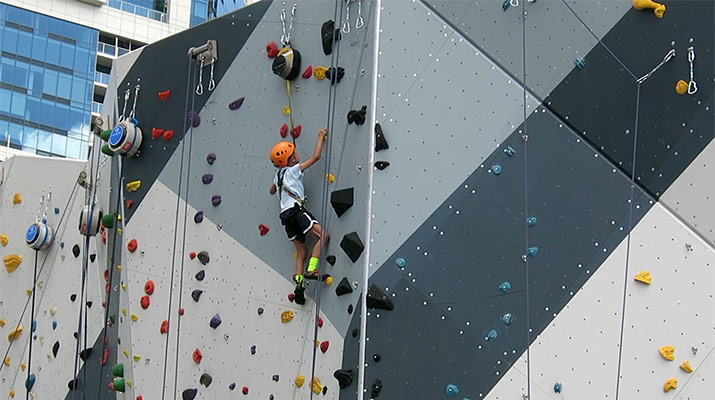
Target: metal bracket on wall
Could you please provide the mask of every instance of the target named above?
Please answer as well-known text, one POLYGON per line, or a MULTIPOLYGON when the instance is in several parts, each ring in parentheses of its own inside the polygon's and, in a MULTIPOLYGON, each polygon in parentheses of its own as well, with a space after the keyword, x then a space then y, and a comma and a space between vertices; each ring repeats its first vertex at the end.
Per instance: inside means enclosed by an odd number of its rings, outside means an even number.
POLYGON ((195 62, 200 63, 203 58, 203 65, 206 66, 212 64, 218 60, 217 45, 217 40, 208 40, 205 44, 198 47, 193 47, 189 48, 188 53, 188 57, 195 62))

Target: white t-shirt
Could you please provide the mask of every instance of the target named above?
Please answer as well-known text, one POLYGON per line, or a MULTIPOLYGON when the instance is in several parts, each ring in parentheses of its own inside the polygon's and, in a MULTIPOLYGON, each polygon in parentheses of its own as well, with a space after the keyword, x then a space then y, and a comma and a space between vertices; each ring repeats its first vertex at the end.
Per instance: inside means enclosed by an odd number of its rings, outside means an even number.
POLYGON ((282 168, 274 177, 273 183, 277 188, 280 201, 281 212, 282 212, 293 207, 296 200, 287 193, 281 190, 278 186, 278 175, 283 173, 283 186, 302 199, 305 199, 303 180, 304 173, 300 168, 300 163, 293 166, 282 168))

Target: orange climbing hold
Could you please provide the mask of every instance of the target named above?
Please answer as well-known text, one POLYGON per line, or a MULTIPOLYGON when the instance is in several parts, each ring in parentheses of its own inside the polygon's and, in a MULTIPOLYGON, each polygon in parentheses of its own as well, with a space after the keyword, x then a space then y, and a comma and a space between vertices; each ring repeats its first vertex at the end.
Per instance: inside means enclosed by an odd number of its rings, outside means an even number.
POLYGON ((651 277, 649 271, 644 270, 639 273, 635 275, 634 280, 646 284, 650 285, 651 283, 651 277))
POLYGON ((136 239, 133 239, 128 243, 127 248, 129 252, 133 253, 137 250, 138 246, 136 239))
POLYGON ((193 353, 193 358, 194 362, 198 364, 199 363, 201 362, 203 356, 202 355, 201 351, 197 348, 196 348, 193 353))
MULTIPOLYGON (((169 325, 169 324, 168 320, 164 320, 161 325, 160 329, 160 333, 163 334, 168 333, 169 325)), ((195 356, 195 353, 194 354, 195 356)), ((200 356, 200 353, 199 354, 200 356)), ((200 360, 199 361, 200 363, 200 360)))
POLYGON ((13 204, 16 205, 22 203, 22 197, 19 193, 15 193, 14 197, 13 198, 13 204))
POLYGON ((19 338, 24 329, 24 327, 20 325, 15 329, 11 331, 8 335, 8 341, 11 342, 14 340, 19 338))
POLYGON ((675 348, 672 346, 661 346, 659 350, 663 358, 670 361, 674 360, 674 354, 675 348))
POLYGON ((145 284, 144 288, 144 292, 148 295, 152 295, 154 291, 155 287, 155 285, 153 281, 152 280, 148 280, 145 284))

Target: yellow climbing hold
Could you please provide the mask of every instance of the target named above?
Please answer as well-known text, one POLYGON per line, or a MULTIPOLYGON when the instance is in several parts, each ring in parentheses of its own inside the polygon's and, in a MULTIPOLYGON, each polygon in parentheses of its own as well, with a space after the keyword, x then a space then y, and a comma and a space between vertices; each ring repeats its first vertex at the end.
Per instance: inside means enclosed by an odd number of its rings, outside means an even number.
POLYGON ((11 342, 14 340, 19 338, 24 329, 21 325, 19 326, 8 334, 8 341, 11 342))
POLYGON ((650 285, 651 283, 651 277, 649 271, 644 270, 639 273, 635 275, 634 280, 650 285))
POLYGON ((121 228, 117 228, 117 232, 120 236, 121 235, 123 234, 123 230, 121 228))
POLYGON ((681 367, 679 368, 688 373, 692 373, 693 371, 692 367, 690 366, 689 361, 685 360, 680 366, 681 367))
POLYGON ((126 385, 131 388, 132 386, 132 381, 130 380, 126 380, 126 385))
POLYGON ((296 387, 302 387, 305 381, 305 375, 300 375, 296 377, 295 382, 296 387))
POLYGON ((283 114, 287 116, 288 115, 290 115, 292 111, 291 110, 290 106, 284 106, 283 109, 283 114))
POLYGON ((141 180, 135 180, 137 181, 133 181, 126 184, 126 187, 127 191, 132 192, 133 192, 139 189, 141 185, 141 180))
POLYGON ((8 271, 8 273, 12 273, 13 272, 19 267, 22 261, 22 256, 16 254, 12 254, 12 255, 5 256, 3 260, 4 264, 8 271))
POLYGON ((0 244, 2 244, 2 246, 6 246, 8 244, 9 240, 8 236, 3 234, 0 234, 0 244))
POLYGON ((37 287, 41 289, 43 289, 44 285, 44 282, 40 281, 37 282, 37 287))
POLYGON ((29 296, 31 296, 33 292, 31 289, 26 289, 26 294, 29 296))
POLYGON ((325 286, 331 286, 331 285, 333 281, 332 277, 330 276, 326 278, 325 282, 325 286))
POLYGON ((133 358, 134 361, 136 362, 140 361, 141 357, 140 355, 134 355, 133 358))
POLYGON ((688 83, 683 80, 679 80, 676 84, 675 89, 678 94, 682 95, 686 93, 688 89, 688 83))
POLYGON ((13 204, 16 205, 21 203, 22 201, 22 197, 19 193, 15 193, 14 197, 13 198, 13 204))
POLYGON ((661 346, 659 350, 661 355, 666 359, 670 361, 674 360, 674 352, 675 348, 672 346, 661 346))
POLYGON ((320 381, 317 377, 313 377, 312 384, 312 389, 315 394, 319 394, 322 392, 323 388, 323 386, 320 381))
POLYGON ((324 66, 317 66, 316 68, 315 66, 313 73, 314 75, 317 80, 322 80, 326 78, 326 73, 328 70, 328 68, 324 66))
POLYGON ((124 351, 123 349, 123 353, 128 359, 129 355, 129 351, 130 350, 126 349, 124 351))
POLYGON ((6 357, 4 360, 4 364, 7 366, 10 366, 10 357, 6 357))
POLYGON ((284 311, 281 315, 281 322, 284 323, 289 323, 294 318, 294 314, 292 311, 288 310, 286 311, 284 311))
POLYGON ((127 310, 126 308, 122 308, 121 311, 124 317, 125 316, 127 315, 127 310))
POLYGON ((122 220, 122 216, 121 214, 117 214, 117 220, 120 221, 122 220))
POLYGON ((0 319, 0 327, 4 327, 6 323, 6 320, 4 319, 0 319))
POLYGON ((132 322, 136 322, 138 319, 138 315, 134 314, 130 314, 132 315, 130 317, 132 322))
POLYGON ((121 265, 117 265, 116 267, 118 271, 122 271, 122 267, 121 265))
POLYGON ((328 183, 331 184, 335 182, 335 177, 334 175, 329 173, 326 177, 328 183))
POLYGON ((650 9, 654 9, 654 15, 658 18, 662 18, 666 10, 666 6, 663 4, 657 3, 651 0, 633 0, 633 7, 637 10, 650 9))
POLYGON ((122 283, 121 286, 123 291, 126 291, 127 285, 124 283, 122 283))
POLYGON ((49 312, 51 316, 55 316, 57 311, 57 307, 52 307, 49 311, 49 312))
POLYGON ((11 390, 9 394, 11 398, 14 398, 15 396, 15 390, 11 390))
POLYGON ((667 380, 664 386, 664 392, 667 392, 671 390, 672 389, 677 389, 677 378, 674 378, 674 377, 667 380))
POLYGON ((26 370, 26 366, 23 362, 23 364, 21 364, 21 370, 24 371, 26 370))

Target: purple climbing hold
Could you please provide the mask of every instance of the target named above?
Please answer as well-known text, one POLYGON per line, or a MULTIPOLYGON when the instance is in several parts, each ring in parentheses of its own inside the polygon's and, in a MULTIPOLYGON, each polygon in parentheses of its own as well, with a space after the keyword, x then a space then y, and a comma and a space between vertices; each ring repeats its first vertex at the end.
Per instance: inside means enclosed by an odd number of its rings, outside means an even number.
POLYGON ((207 155, 206 160, 209 165, 213 165, 213 164, 217 158, 215 153, 211 153, 207 155))
POLYGON ((201 122, 201 119, 198 112, 191 110, 188 114, 188 119, 191 124, 191 126, 195 128, 199 126, 201 122))
POLYGON ((215 329, 220 325, 222 321, 220 315, 218 314, 216 314, 211 318, 210 323, 210 327, 214 329, 215 329))
POLYGON ((193 388, 190 389, 187 389, 182 392, 182 400, 194 400, 196 397, 199 389, 193 388))
POLYGON ((232 383, 228 386, 230 390, 234 390, 236 386, 236 385, 235 381, 234 383, 232 383))
POLYGON ((203 290, 197 289, 195 290, 193 290, 191 295, 192 299, 196 302, 198 302, 200 297, 203 292, 203 290))
POLYGON ((200 223, 203 221, 204 215, 203 211, 199 211, 195 214, 194 218, 194 222, 196 223, 200 223))
POLYGON ((220 195, 213 195, 211 201, 213 206, 217 206, 222 203, 222 199, 220 195))
POLYGON ((213 174, 211 174, 207 173, 202 176, 202 182, 205 184, 210 184, 213 180, 213 174))
POLYGON ((244 97, 242 97, 232 102, 228 105, 229 109, 234 110, 236 110, 240 108, 244 101, 244 97))
POLYGON ((255 355, 256 351, 256 346, 254 345, 252 345, 250 349, 251 354, 254 355, 255 355))
POLYGON ((273 375, 273 378, 272 376, 273 381, 278 382, 279 380, 279 375, 273 375))
POLYGON ((203 281, 205 277, 205 270, 200 270, 200 271, 196 273, 195 278, 199 281, 203 281))

